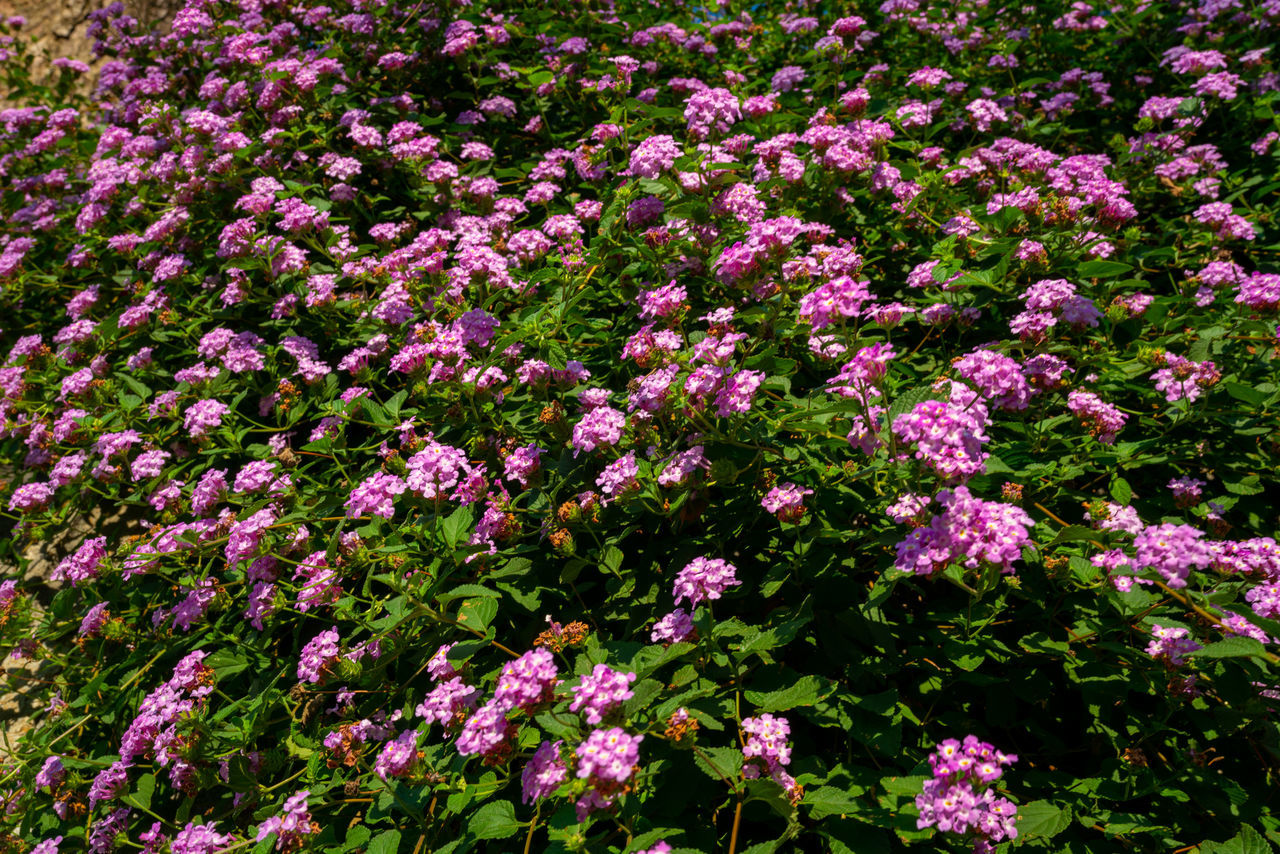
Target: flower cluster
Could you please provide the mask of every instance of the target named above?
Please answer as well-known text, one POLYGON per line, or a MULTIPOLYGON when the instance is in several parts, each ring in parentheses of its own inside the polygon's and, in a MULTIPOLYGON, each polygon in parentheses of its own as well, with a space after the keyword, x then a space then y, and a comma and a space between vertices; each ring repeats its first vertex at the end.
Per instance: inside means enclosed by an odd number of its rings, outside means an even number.
POLYGON ((1002 777, 1004 768, 1018 761, 1016 756, 1003 753, 969 734, 963 741, 949 739, 939 744, 928 759, 934 776, 924 783, 923 791, 915 800, 920 813, 917 824, 920 829, 929 827, 971 839, 975 852, 993 852, 995 843, 1018 837, 1016 805, 997 795, 991 785, 1002 777))
MULTIPOLYGON (((759 849, 769 825, 748 812, 728 830, 722 801, 743 793, 730 772, 662 789, 670 775, 742 764, 748 794, 780 785, 794 805, 788 844, 823 851, 848 836, 831 814, 908 771, 921 753, 899 746, 901 717, 933 722, 897 672, 922 637, 956 654, 930 657, 954 720, 984 720, 974 701, 996 676, 1063 670, 1064 705, 1013 695, 1000 725, 1038 732, 1036 766, 1085 773, 1088 756, 1130 756, 1125 734, 1241 752, 1267 735, 1258 715, 1206 736, 1214 704, 1275 696, 1244 673, 1257 659, 1214 659, 1215 684, 1188 718, 1178 708, 1195 684, 1173 670, 1197 644, 1273 645, 1280 590, 1271 473, 1280 463, 1273 421, 1280 357, 1276 198, 1268 189, 1280 147, 1276 1, 1112 4, 1059 0, 1019 7, 979 0, 758 4, 591 3, 191 0, 154 29, 119 2, 88 16, 94 67, 66 57, 43 64, 22 20, 0 19, 0 360, 0 500, 9 515, 0 593, 0 644, 35 711, 0 775, 12 849, 56 854, 59 846, 195 854, 273 843, 283 852, 387 847, 389 829, 428 819, 423 851, 481 838, 595 851, 759 849), (1126 668, 1127 686, 1173 677, 1179 690, 1103 708, 1080 700, 1098 669, 1126 668), (1098 642, 1059 644, 1061 627, 1086 626, 1098 642), (806 803, 792 772, 821 792, 806 803)), ((1214 767, 1196 760, 1144 766, 1149 782, 1119 802, 1103 787, 1090 794, 1091 817, 1106 826, 1120 809, 1150 820, 1125 832, 1136 850, 1196 843, 1215 822, 1214 767)), ((1010 759, 969 738, 939 745, 920 820, 986 848, 1014 835, 1012 807, 990 789, 1010 759)), ((1265 763, 1231 761, 1241 816, 1274 835, 1265 763)), ((1077 821, 1048 843, 1065 851, 1097 846, 1077 821)), ((1061 799, 1043 773, 1034 800, 1061 799)))
POLYGON ((788 743, 790 728, 788 720, 765 713, 757 717, 743 718, 742 730, 746 734, 742 749, 744 759, 743 776, 748 779, 754 779, 765 773, 781 786, 794 804, 803 796, 803 790, 797 782, 785 769, 791 759, 791 749, 788 743))
POLYGON ((1022 549, 1031 543, 1029 532, 1034 522, 1027 513, 1015 505, 986 501, 974 497, 966 487, 961 486, 951 490, 943 490, 935 499, 945 510, 934 516, 928 525, 915 528, 906 539, 898 543, 895 564, 899 569, 921 575, 930 575, 952 563, 958 563, 970 569, 983 564, 994 566, 1007 573, 1014 571, 1013 562, 1022 558, 1022 549))

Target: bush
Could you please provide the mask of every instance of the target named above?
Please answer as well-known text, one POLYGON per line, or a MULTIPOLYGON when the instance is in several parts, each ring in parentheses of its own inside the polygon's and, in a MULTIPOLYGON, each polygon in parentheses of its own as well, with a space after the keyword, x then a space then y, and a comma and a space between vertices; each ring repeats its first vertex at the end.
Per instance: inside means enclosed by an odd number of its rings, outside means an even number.
POLYGON ((1280 13, 1274 4, 925 3, 895 0, 845 16, 825 5, 692 7, 672 3, 190 2, 164 30, 149 31, 115 6, 93 17, 101 63, 91 97, 76 94, 87 67, 63 61, 50 81, 30 80, 20 28, 5 46, 7 83, 33 105, 0 112, 3 439, 8 558, 26 571, 34 544, 57 551, 46 580, 16 571, 0 590, 0 632, 43 706, 4 764, 7 850, 332 852, 924 850, 1265 851, 1280 835, 1273 809, 1280 587, 1277 523, 1277 75, 1268 46, 1280 13))

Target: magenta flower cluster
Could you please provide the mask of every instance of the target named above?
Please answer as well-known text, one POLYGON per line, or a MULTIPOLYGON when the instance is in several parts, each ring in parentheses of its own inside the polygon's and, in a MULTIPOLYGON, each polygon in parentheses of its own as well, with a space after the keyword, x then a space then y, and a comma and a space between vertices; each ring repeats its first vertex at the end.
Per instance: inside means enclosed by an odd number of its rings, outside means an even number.
POLYGON ((916 824, 920 829, 932 827, 970 840, 977 854, 993 853, 995 843, 1018 837, 1016 805, 997 794, 991 786, 1003 776, 1003 770, 1017 761, 1017 756, 1004 753, 970 735, 961 740, 949 739, 940 743, 929 757, 933 776, 924 783, 923 791, 915 800, 920 814, 916 824))

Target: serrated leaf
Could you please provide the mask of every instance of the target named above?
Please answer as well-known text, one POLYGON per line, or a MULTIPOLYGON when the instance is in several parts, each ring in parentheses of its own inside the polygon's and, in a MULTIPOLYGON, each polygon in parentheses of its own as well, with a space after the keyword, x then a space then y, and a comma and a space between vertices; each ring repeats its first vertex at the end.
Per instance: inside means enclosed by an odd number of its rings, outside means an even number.
POLYGON ((820 819, 833 815, 845 815, 855 812, 859 809, 859 803, 852 794, 840 788, 831 786, 824 786, 805 794, 803 805, 810 807, 810 817, 814 819, 820 819))
POLYGON ((783 711, 802 706, 813 706, 834 689, 832 684, 813 675, 804 675, 792 685, 775 691, 763 692, 748 690, 743 692, 744 698, 762 711, 774 712, 783 711))
POLYGON ((1253 495, 1260 494, 1263 490, 1260 484, 1260 478, 1256 475, 1250 475, 1235 482, 1225 482, 1223 485, 1227 491, 1237 495, 1253 495))
POLYGON ((514 806, 510 801, 503 800, 489 802, 480 807, 472 817, 468 825, 469 831, 479 839, 503 839, 514 835, 523 824, 516 819, 514 806))
POLYGON ((1259 832, 1249 825, 1242 825, 1239 832, 1232 838, 1224 842, 1206 841, 1199 846, 1199 854, 1274 854, 1274 848, 1259 832))
POLYGON ((1072 815, 1070 809, 1061 808, 1045 800, 1041 800, 1018 806, 1017 825, 1020 837, 1032 838, 1037 837, 1052 838, 1060 833, 1070 825, 1072 815))
POLYGON ((1062 542, 1085 541, 1095 540, 1098 536, 1097 532, 1091 528, 1079 525, 1069 525, 1058 532, 1048 545, 1054 545, 1062 542))
POLYGON ((1266 652, 1262 643, 1255 639, 1239 636, 1226 638, 1195 651, 1191 655, 1197 658, 1234 658, 1253 657, 1266 658, 1266 652))
POLYGON ((367 854, 396 854, 399 847, 401 836, 400 830, 392 829, 384 832, 373 838, 370 842, 367 850, 367 854))
POLYGON ((886 793, 899 796, 909 796, 914 797, 922 792, 925 781, 932 778, 922 775, 913 775, 909 776, 899 776, 882 778, 880 784, 886 793))
POLYGON ((357 824, 348 829, 344 842, 339 850, 343 852, 365 847, 371 836, 371 831, 365 824, 357 824))
POLYGON ((446 543, 450 548, 457 548, 469 534, 474 518, 473 510, 470 506, 465 505, 458 508, 443 521, 441 529, 446 543))
POLYGON ((224 680, 248 668, 250 664, 245 657, 229 649, 219 649, 207 657, 204 663, 213 669, 216 676, 220 680, 224 680))
POLYGON ((483 632, 498 614, 499 608, 498 603, 495 599, 488 597, 478 597, 465 600, 458 612, 458 621, 466 626, 483 632))
POLYGON ((727 779, 734 780, 740 772, 743 759, 741 751, 735 748, 719 747, 700 748, 694 755, 694 761, 701 770, 710 777, 717 780, 727 779))

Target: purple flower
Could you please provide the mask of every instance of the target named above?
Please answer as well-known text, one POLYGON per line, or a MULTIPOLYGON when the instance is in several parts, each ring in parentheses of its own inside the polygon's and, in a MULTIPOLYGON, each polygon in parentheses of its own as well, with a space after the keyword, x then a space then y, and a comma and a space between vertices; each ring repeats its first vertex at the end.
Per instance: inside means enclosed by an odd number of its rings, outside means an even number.
POLYGON ((585 741, 577 747, 575 752, 578 759, 577 778, 582 779, 592 779, 608 783, 624 783, 632 776, 639 761, 638 749, 645 736, 631 736, 618 726, 607 729, 597 729, 591 732, 585 741))
POLYGON ((504 461, 504 475, 507 480, 518 483, 523 488, 528 488, 532 477, 540 469, 540 458, 544 450, 533 444, 516 449, 509 454, 504 461))
POLYGON ((1192 568, 1204 569, 1212 562, 1213 554, 1209 543, 1203 542, 1204 532, 1188 525, 1163 524, 1145 527, 1134 538, 1135 555, 1133 563, 1136 568, 1153 568, 1163 577, 1171 588, 1185 588, 1192 568))
POLYGON ((131 475, 134 482, 151 478, 159 477, 163 470, 164 463, 171 457, 171 453, 161 450, 150 450, 142 453, 134 460, 131 466, 131 475))
POLYGON ((352 518, 368 514, 390 519, 394 514, 394 499, 408 488, 405 481, 398 477, 384 472, 376 472, 352 490, 346 503, 347 517, 352 518))
POLYGON ((659 620, 651 631, 651 642, 656 643, 660 642, 673 643, 683 642, 690 639, 695 631, 691 613, 683 609, 677 609, 659 620))
POLYGON ((521 773, 522 789, 522 802, 527 804, 551 796, 568 778, 568 768, 559 754, 564 741, 548 742, 544 740, 521 773))
POLYGON ((187 410, 184 417, 184 427, 192 439, 197 439, 205 435, 211 430, 220 426, 222 417, 228 410, 228 406, 216 400, 206 399, 192 404, 187 410))
POLYGON ((949 401, 927 400, 916 404, 912 411, 898 416, 892 424, 892 430, 902 441, 916 444, 915 456, 943 477, 958 479, 966 479, 985 470, 985 460, 989 455, 981 449, 988 440, 985 430, 988 420, 987 407, 973 400, 974 393, 968 391, 969 400, 959 390, 963 387, 953 382, 949 401))
POLYGON ((937 827, 940 831, 975 836, 975 851, 986 852, 993 851, 990 844, 1017 837, 1016 807, 1006 799, 997 797, 989 786, 1003 775, 1003 767, 1018 761, 1016 756, 1003 754, 992 746, 969 734, 962 742, 952 739, 941 742, 929 757, 934 777, 924 783, 922 793, 915 799, 920 815, 917 821, 918 828, 937 827))
POLYGON ((777 516, 779 520, 786 522, 794 522, 801 518, 805 512, 804 497, 813 494, 813 489, 804 489, 793 483, 788 482, 772 488, 762 499, 762 505, 765 510, 777 516))
POLYGON ((630 686, 636 679, 636 673, 622 673, 614 670, 604 664, 597 664, 591 673, 582 677, 580 684, 572 689, 573 697, 569 707, 574 712, 582 711, 586 723, 594 725, 601 723, 605 715, 633 696, 630 686))
POLYGON ((91 806, 101 802, 113 800, 118 797, 127 785, 128 769, 132 766, 122 759, 114 762, 96 775, 89 792, 89 799, 91 806))
POLYGON ((719 599, 725 590, 741 583, 736 577, 736 567, 721 559, 698 557, 685 566, 678 574, 674 583, 673 590, 676 605, 687 598, 692 606, 696 606, 703 601, 719 599))
POLYGON ((45 482, 23 484, 18 487, 12 495, 8 504, 8 509, 23 512, 41 509, 46 506, 53 497, 54 491, 50 484, 45 482))
POLYGON ((62 560, 53 571, 52 578, 59 581, 66 580, 74 586, 85 583, 97 577, 99 568, 106 555, 106 537, 85 539, 75 553, 62 560))
POLYGON ((432 441, 422 450, 410 457, 407 463, 406 485, 410 491, 427 499, 445 498, 447 491, 457 486, 461 480, 469 475, 472 470, 463 451, 457 448, 432 441))
POLYGON ((594 451, 597 447, 614 445, 620 440, 626 421, 624 414, 606 405, 602 405, 589 410, 573 428, 572 443, 576 454, 580 451, 594 451))
POLYGON ((238 472, 234 481, 233 492, 237 493, 254 492, 264 489, 271 483, 275 476, 276 463, 271 461, 255 460, 244 465, 238 472))
POLYGON ((32 848, 30 854, 58 854, 60 844, 64 837, 59 835, 41 841, 32 848))
POLYGON ((327 669, 337 661, 340 653, 339 643, 340 637, 337 628, 333 627, 329 630, 323 631, 306 644, 302 650, 297 668, 297 676, 300 682, 320 683, 327 669))
POLYGON ((681 152, 673 137, 666 135, 654 135, 646 138, 637 145, 630 158, 630 173, 636 177, 655 179, 661 174, 671 169, 681 152))
POLYGON ((1177 667, 1185 663, 1186 656, 1203 647, 1190 638, 1190 632, 1187 628, 1171 627, 1167 628, 1152 623, 1152 639, 1146 648, 1146 652, 1153 657, 1164 660, 1171 666, 1177 667))
POLYGON ((504 665, 496 687, 493 702, 506 710, 518 708, 527 711, 551 699, 551 691, 558 682, 558 670, 551 652, 541 647, 527 652, 518 658, 504 665))
POLYGON ((59 786, 65 777, 66 772, 59 756, 54 755, 47 757, 35 779, 35 787, 40 790, 51 791, 59 786))
POLYGON ((496 756, 505 752, 515 731, 515 725, 506 720, 507 706, 494 699, 479 708, 465 723, 457 738, 456 747, 459 754, 463 756, 475 755, 496 756))
POLYGON ((386 744, 375 762, 374 771, 384 782, 392 777, 404 777, 409 775, 418 760, 417 744, 419 736, 416 730, 407 730, 396 739, 386 744))
POLYGON ((758 778, 762 773, 768 775, 781 785, 792 802, 798 802, 803 793, 799 783, 784 770, 791 760, 791 749, 787 742, 790 731, 789 722, 784 718, 765 713, 757 717, 743 718, 742 728, 746 736, 742 749, 744 759, 743 776, 748 779, 758 778))
POLYGON ((639 471, 638 464, 634 453, 629 453, 609 464, 597 479, 596 484, 605 496, 604 503, 608 503, 612 500, 621 496, 637 486, 637 478, 639 471))
POLYGON ((699 445, 686 451, 675 454, 666 465, 662 472, 657 479, 659 486, 677 486, 682 485, 688 481, 690 477, 700 470, 709 468, 709 464, 706 459, 703 446, 699 445))
POLYGON ((306 805, 311 793, 307 790, 301 790, 288 798, 282 806, 280 814, 268 818, 260 825, 255 839, 260 842, 273 834, 277 835, 275 850, 294 849, 298 847, 303 836, 318 832, 320 826, 313 823, 306 805))
POLYGON ((1015 505, 985 501, 973 497, 966 487, 961 486, 951 490, 943 490, 937 497, 937 502, 945 508, 943 513, 934 516, 928 526, 917 528, 904 540, 898 543, 895 565, 900 569, 922 575, 930 575, 951 563, 958 562, 969 568, 975 568, 984 563, 1000 567, 1003 572, 1013 572, 1013 561, 1020 559, 1023 547, 1030 545, 1029 531, 1034 522, 1023 510, 1015 505))
POLYGON ((1122 412, 1113 405, 1107 403, 1093 393, 1074 389, 1068 396, 1068 407, 1099 441, 1104 444, 1114 444, 1118 434, 1128 419, 1128 415, 1122 412))
POLYGON ((427 671, 432 679, 437 681, 451 678, 457 674, 453 667, 449 664, 447 656, 454 645, 453 643, 441 645, 427 662, 427 671))
POLYGON ((416 708, 416 714, 426 719, 430 723, 439 723, 448 731, 464 720, 475 707, 480 693, 478 689, 464 683, 461 677, 455 677, 447 681, 439 682, 436 686, 416 708))
POLYGON ((211 854, 231 846, 234 841, 233 835, 217 833, 217 824, 197 825, 189 822, 173 839, 171 848, 172 854, 211 854))

